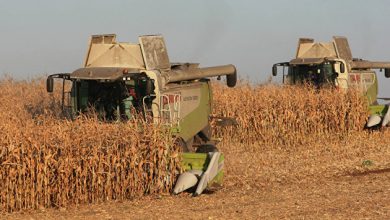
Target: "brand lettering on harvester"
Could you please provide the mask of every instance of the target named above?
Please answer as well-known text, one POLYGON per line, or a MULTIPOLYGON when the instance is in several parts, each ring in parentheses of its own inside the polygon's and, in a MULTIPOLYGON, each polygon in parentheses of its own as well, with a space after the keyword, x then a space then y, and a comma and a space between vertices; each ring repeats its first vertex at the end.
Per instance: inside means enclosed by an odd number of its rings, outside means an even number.
POLYGON ((187 96, 183 98, 183 101, 194 101, 198 100, 199 96, 187 96))

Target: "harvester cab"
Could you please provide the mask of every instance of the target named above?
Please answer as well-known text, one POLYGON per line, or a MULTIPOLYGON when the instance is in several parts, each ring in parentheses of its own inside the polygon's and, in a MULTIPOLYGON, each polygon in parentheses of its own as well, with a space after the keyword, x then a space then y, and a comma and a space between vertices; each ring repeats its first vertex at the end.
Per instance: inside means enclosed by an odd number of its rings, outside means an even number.
POLYGON ((325 86, 329 86, 337 88, 341 90, 345 90, 352 88, 358 89, 368 100, 370 115, 366 127, 385 126, 390 122, 390 116, 387 110, 389 106, 383 105, 379 105, 377 101, 378 89, 378 81, 375 69, 385 70, 385 77, 390 78, 390 62, 374 62, 353 58, 347 38, 343 37, 333 37, 333 42, 316 42, 312 39, 306 38, 299 39, 296 55, 295 59, 288 62, 277 63, 273 65, 272 71, 272 75, 276 76, 281 68, 282 70, 282 80, 284 84, 297 84, 308 83, 320 88, 325 86))
MULTIPOLYGON (((91 110, 96 113, 101 120, 110 121, 119 121, 128 120, 141 115, 148 121, 152 123, 159 123, 170 127, 172 132, 176 139, 176 143, 181 146, 184 152, 182 156, 184 168, 192 174, 185 174, 200 180, 193 184, 200 186, 196 193, 200 194, 206 186, 214 182, 221 183, 222 177, 223 155, 217 152, 212 140, 210 122, 212 99, 210 77, 218 77, 225 76, 228 87, 235 87, 237 76, 235 66, 229 65, 204 68, 199 68, 199 64, 193 63, 170 63, 167 51, 163 37, 158 35, 140 36, 138 44, 117 42, 114 34, 108 35, 95 35, 91 37, 83 68, 78 69, 71 73, 52 74, 47 78, 47 91, 52 93, 54 84, 53 78, 63 78, 62 95, 62 103, 63 111, 72 118, 81 113, 85 113, 91 110), (71 90, 66 92, 66 81, 71 82, 71 90), (212 167, 213 172, 208 171, 212 167), (202 178, 208 180, 202 182, 202 178)), ((180 190, 176 189, 175 194, 190 187, 185 177, 183 181, 178 181, 180 190)))

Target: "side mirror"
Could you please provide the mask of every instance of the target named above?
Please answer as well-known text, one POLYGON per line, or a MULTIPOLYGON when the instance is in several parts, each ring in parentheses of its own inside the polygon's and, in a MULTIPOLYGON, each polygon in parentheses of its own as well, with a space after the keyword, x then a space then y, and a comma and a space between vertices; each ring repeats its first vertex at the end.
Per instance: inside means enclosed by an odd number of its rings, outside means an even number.
POLYGON ((236 72, 233 74, 226 75, 226 82, 228 87, 234 87, 236 85, 237 81, 237 74, 236 72))
POLYGON ((272 68, 272 74, 273 76, 277 76, 277 66, 275 63, 272 68))
POLYGON ((386 78, 390 78, 390 69, 386 68, 385 71, 385 76, 386 78))
POLYGON ((48 93, 52 93, 53 91, 54 84, 54 80, 52 76, 51 78, 50 76, 47 78, 46 87, 48 93))
POLYGON ((345 64, 342 62, 340 62, 340 73, 345 73, 345 64))

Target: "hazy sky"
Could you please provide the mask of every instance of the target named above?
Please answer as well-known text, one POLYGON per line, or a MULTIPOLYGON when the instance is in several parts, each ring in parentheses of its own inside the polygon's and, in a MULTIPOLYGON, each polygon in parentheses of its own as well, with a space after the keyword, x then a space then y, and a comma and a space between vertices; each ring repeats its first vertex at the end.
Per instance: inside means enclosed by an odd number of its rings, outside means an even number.
MULTIPOLYGON (((235 64, 241 77, 248 78, 252 81, 264 81, 268 78, 273 63, 290 60, 295 54, 298 37, 311 37, 324 41, 330 41, 333 35, 348 36, 353 56, 373 60, 390 61, 390 1, 382 0, 365 1, 361 0, 274 0, 270 1, 248 0, 192 0, 136 1, 114 0, 106 1, 69 0, 63 1, 47 0, 22 1, 18 0, 8 1, 0 0, 0 28, 1 32, 0 45, 0 73, 8 73, 18 79, 59 72, 71 72, 82 65, 90 34, 117 33, 119 41, 136 42, 139 35, 150 34, 164 34, 171 62, 199 62, 203 66, 235 64)), ((380 79, 380 89, 389 91, 390 79, 385 79, 382 72, 380 79)))

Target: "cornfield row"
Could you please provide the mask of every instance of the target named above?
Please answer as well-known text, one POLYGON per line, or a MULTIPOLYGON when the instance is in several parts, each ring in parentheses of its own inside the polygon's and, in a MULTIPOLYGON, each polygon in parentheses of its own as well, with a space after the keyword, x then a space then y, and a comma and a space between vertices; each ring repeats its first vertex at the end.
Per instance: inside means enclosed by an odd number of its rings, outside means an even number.
POLYGON ((43 83, 21 83, 7 80, 0 83, 0 99, 1 103, 0 122, 0 210, 10 212, 23 209, 31 209, 51 207, 62 207, 72 204, 91 203, 109 200, 121 200, 141 196, 147 194, 168 193, 172 187, 179 170, 179 163, 178 150, 172 147, 172 141, 164 130, 144 123, 140 121, 134 121, 126 123, 101 123, 93 118, 81 118, 73 122, 57 119, 58 103, 53 103, 51 97, 45 93, 43 83))
MULTIPOLYGON (((149 194, 169 192, 180 169, 179 149, 172 147, 172 141, 167 131, 155 125, 148 125, 141 121, 132 121, 125 123, 102 123, 94 118, 80 118, 74 121, 61 120, 60 109, 60 94, 47 95, 43 82, 39 80, 31 82, 18 82, 8 79, 2 79, 0 86, 0 210, 10 212, 23 209, 34 209, 42 207, 62 207, 72 204, 91 203, 116 199, 121 200, 149 194)), ((343 93, 327 89, 319 91, 309 87, 252 86, 241 83, 238 87, 231 89, 218 84, 214 84, 214 115, 236 118, 238 125, 215 129, 215 136, 224 137, 227 141, 272 146, 304 144, 308 138, 347 135, 352 132, 361 132, 367 116, 367 109, 363 99, 355 92, 343 93)))
POLYGON ((326 88, 319 90, 309 86, 292 86, 258 85, 253 86, 243 83, 232 89, 226 87, 219 84, 214 84, 214 112, 216 117, 228 117, 236 119, 238 125, 225 127, 214 130, 217 135, 231 141, 237 141, 246 144, 251 144, 255 143, 272 146, 277 145, 292 146, 298 144, 305 144, 307 140, 318 137, 335 136, 342 136, 347 135, 352 132, 358 132, 363 130, 368 115, 366 102, 357 91, 341 92, 330 88, 326 88))

